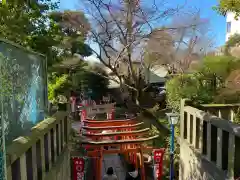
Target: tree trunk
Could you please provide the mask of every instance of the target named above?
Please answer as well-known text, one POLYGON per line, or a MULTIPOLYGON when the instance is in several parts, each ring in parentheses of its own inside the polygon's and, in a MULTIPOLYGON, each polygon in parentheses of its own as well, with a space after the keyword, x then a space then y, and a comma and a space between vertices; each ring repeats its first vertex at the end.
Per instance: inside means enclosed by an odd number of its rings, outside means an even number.
POLYGON ((136 105, 140 106, 140 100, 141 92, 140 91, 142 90, 138 91, 140 90, 136 91, 135 101, 136 105))

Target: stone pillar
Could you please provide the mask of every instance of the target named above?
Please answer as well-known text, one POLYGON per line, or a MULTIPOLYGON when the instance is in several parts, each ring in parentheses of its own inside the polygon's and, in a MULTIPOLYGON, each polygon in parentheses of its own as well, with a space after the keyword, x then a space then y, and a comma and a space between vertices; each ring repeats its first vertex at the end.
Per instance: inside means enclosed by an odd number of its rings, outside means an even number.
POLYGON ((222 166, 222 129, 218 128, 217 131, 217 165, 221 170, 222 166))
POLYGON ((44 147, 45 149, 44 144, 44 139, 42 136, 40 139, 41 156, 41 160, 42 172, 42 179, 45 179, 46 174, 45 161, 45 154, 44 147))
POLYGON ((209 121, 207 124, 207 157, 210 162, 211 160, 211 124, 209 121))
POLYGON ((57 158, 57 139, 56 135, 57 131, 56 133, 56 128, 54 128, 53 131, 54 147, 54 162, 56 162, 57 158))
POLYGON ((205 121, 201 118, 200 118, 199 133, 199 148, 201 153, 203 153, 203 121, 205 121))
POLYGON ((26 154, 25 153, 21 155, 20 160, 20 176, 21 180, 23 180, 27 179, 27 174, 26 159, 26 154))
POLYGON ((233 109, 231 109, 230 112, 230 120, 233 121, 234 121, 235 113, 233 109))
POLYGON ((11 166, 8 166, 7 169, 7 177, 6 178, 11 180, 12 178, 12 173, 11 166))
POLYGON ((59 154, 60 154, 62 150, 61 147, 61 125, 59 122, 58 127, 58 132, 57 132, 59 137, 58 140, 59 149, 58 147, 59 150, 59 154))
POLYGON ((230 134, 229 132, 229 137, 228 152, 228 172, 229 180, 234 180, 234 167, 235 151, 235 136, 234 134, 230 134))
MULTIPOLYGON (((180 140, 180 144, 183 140, 184 142, 184 131, 185 127, 184 126, 184 117, 185 119, 184 111, 185 103, 185 99, 181 99, 180 106, 180 138, 181 136, 180 140)), ((180 180, 184 180, 180 178, 184 177, 183 176, 184 174, 184 169, 182 167, 181 163, 179 163, 179 176, 180 180)), ((180 162, 184 162, 181 159, 181 155, 180 158, 180 162)), ((180 147, 180 155, 182 150, 180 147)), ((187 133, 189 132, 187 129, 187 133)), ((188 119, 188 116, 187 117, 188 119)))
POLYGON ((36 152, 37 154, 36 148, 36 144, 33 144, 32 149, 32 164, 33 176, 33 180, 37 180, 37 156, 36 152))
POLYGON ((52 158, 51 149, 51 139, 50 132, 47 133, 48 149, 48 155, 49 169, 51 169, 52 165, 51 156, 52 158))
POLYGON ((222 118, 222 114, 221 109, 218 109, 218 117, 221 118, 222 118))
POLYGON ((197 144, 196 137, 196 128, 198 128, 200 127, 197 127, 196 120, 196 114, 193 114, 193 120, 192 118, 193 123, 192 121, 193 125, 193 133, 192 138, 193 142, 192 140, 193 146, 195 149, 196 147, 196 142, 197 144))
POLYGON ((187 113, 187 140, 189 144, 190 142, 190 131, 191 133, 190 128, 190 121, 191 119, 190 118, 191 114, 189 113, 187 113))

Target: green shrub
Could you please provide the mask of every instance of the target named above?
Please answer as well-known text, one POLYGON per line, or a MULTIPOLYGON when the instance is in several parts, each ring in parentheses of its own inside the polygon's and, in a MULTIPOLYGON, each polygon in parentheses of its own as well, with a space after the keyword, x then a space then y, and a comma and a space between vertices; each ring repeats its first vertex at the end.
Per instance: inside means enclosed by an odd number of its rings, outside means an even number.
POLYGON ((59 76, 53 75, 51 78, 53 79, 49 80, 48 85, 48 99, 53 102, 55 102, 58 94, 57 91, 63 87, 67 82, 69 76, 66 74, 64 74, 59 76))
POLYGON ((179 111, 180 107, 180 101, 182 98, 186 98, 191 100, 197 104, 202 103, 207 103, 212 101, 213 99, 213 93, 206 83, 205 84, 201 81, 200 77, 196 74, 192 74, 184 75, 184 74, 175 77, 167 82, 166 86, 167 92, 167 102, 170 107, 175 110, 179 111))
MULTIPOLYGON (((197 71, 191 74, 181 74, 172 78, 168 81, 166 85, 167 95, 167 102, 169 107, 178 111, 180 107, 180 99, 185 98, 190 99, 193 103, 197 104, 218 103, 235 103, 239 101, 239 93, 229 93, 230 90, 226 91, 226 81, 229 81, 229 76, 231 79, 231 73, 235 70, 240 69, 240 61, 232 56, 209 56, 204 58, 203 63, 199 64, 200 65, 197 69, 197 71)), ((231 91, 236 92, 236 89, 230 89, 231 91)))

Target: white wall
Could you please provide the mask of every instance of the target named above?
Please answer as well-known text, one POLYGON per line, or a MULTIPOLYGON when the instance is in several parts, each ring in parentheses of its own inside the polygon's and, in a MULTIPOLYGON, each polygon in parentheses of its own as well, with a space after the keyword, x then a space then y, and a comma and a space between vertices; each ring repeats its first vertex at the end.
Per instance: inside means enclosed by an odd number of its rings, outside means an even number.
MULTIPOLYGON (((230 36, 236 33, 240 33, 240 18, 239 20, 235 20, 234 18, 235 14, 230 12, 231 13, 227 13, 226 24, 226 28, 227 26, 227 22, 231 22, 231 29, 230 33, 226 32, 226 42, 230 36)), ((227 32, 227 27, 226 30, 227 32)))

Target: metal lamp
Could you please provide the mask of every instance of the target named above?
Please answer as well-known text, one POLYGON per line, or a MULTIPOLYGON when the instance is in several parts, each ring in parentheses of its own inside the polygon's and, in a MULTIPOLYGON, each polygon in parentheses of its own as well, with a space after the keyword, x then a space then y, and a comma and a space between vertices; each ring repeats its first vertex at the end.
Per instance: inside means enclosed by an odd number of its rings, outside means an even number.
POLYGON ((171 142, 170 146, 171 144, 170 149, 170 180, 173 180, 174 178, 174 128, 177 123, 178 123, 179 119, 179 115, 177 113, 171 112, 173 113, 166 113, 166 114, 168 118, 169 123, 171 127, 171 142))
POLYGON ((178 123, 179 119, 179 114, 177 113, 172 112, 170 113, 166 113, 166 114, 168 118, 169 124, 177 125, 176 124, 178 123))

